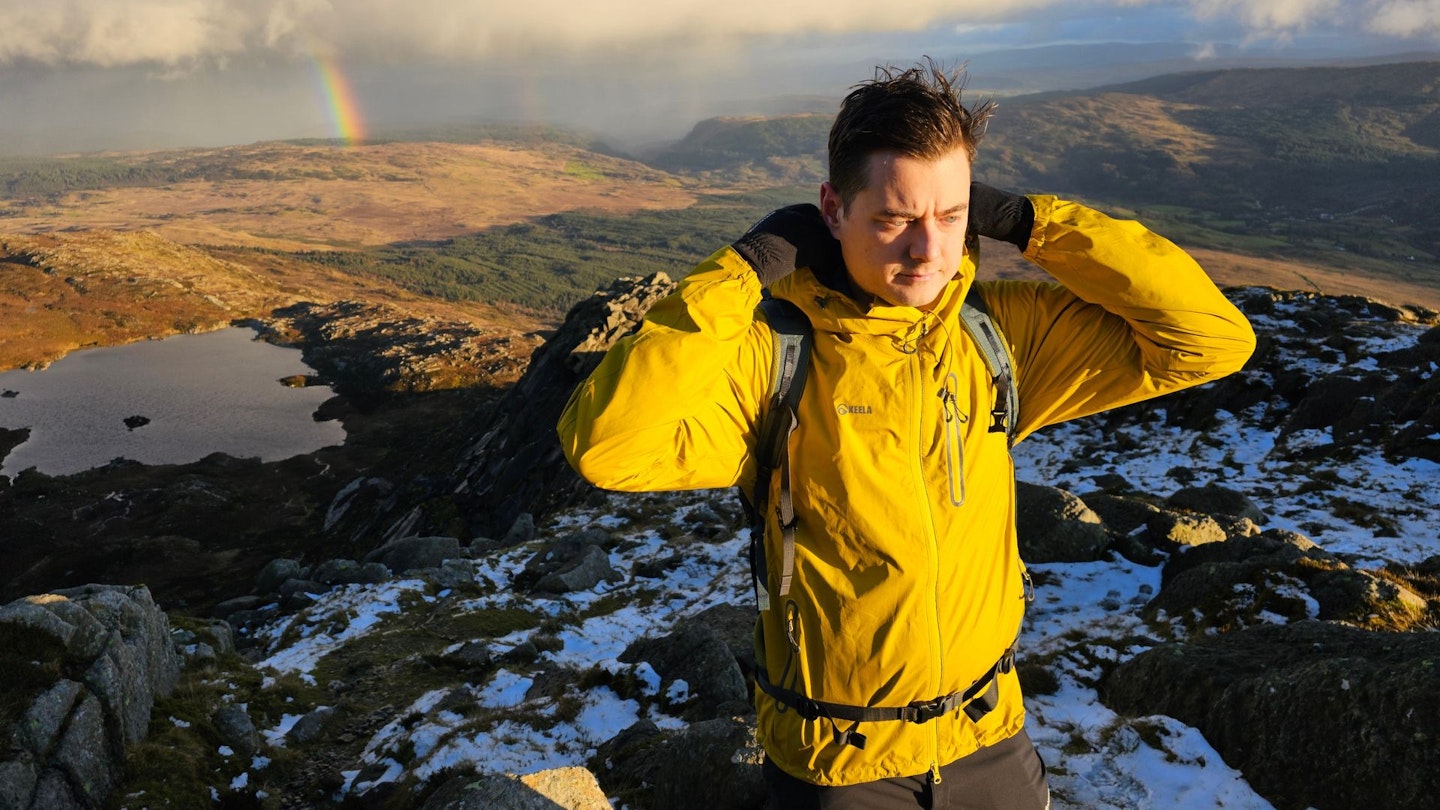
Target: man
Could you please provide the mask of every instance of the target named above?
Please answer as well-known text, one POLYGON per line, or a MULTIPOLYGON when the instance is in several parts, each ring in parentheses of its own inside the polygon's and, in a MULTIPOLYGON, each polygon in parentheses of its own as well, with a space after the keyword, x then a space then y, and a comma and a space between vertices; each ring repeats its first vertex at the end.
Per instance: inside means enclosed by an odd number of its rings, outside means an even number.
MULTIPOLYGON (((1048 196, 1021 197, 971 182, 972 159, 991 106, 963 107, 959 80, 929 62, 911 70, 883 69, 844 100, 828 142, 830 178, 820 189, 820 205, 782 208, 698 266, 576 390, 558 427, 564 451, 581 475, 600 486, 623 491, 753 486, 757 429, 772 382, 775 333, 755 311, 763 289, 798 306, 814 325, 813 355, 789 450, 789 491, 795 515, 792 563, 769 565, 757 629, 757 709, 771 808, 826 807, 1043 808, 1049 804, 1043 765, 1023 729, 1024 711, 1011 656, 1030 586, 1015 538, 1014 479, 1006 431, 993 425, 998 388, 959 313, 977 273, 974 233, 1014 244, 1055 282, 985 282, 977 287, 1011 357, 1019 398, 1017 439, 1043 426, 1177 390, 1237 371, 1254 349, 1254 332, 1188 255, 1142 227, 1048 196)), ((770 514, 764 541, 767 560, 783 560, 782 530, 770 514)))

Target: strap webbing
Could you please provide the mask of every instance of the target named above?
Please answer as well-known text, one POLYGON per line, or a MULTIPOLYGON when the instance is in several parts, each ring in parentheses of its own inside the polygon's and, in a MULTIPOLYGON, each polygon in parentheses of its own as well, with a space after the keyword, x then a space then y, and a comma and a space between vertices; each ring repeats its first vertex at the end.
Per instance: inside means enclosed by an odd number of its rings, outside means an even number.
POLYGON ((987 306, 976 285, 972 284, 961 307, 961 319, 977 346, 997 388, 996 402, 991 411, 992 421, 988 431, 1006 433, 1009 444, 1013 446, 1018 426, 1019 405, 1010 355, 1000 336, 1000 332, 989 315, 987 306))
POLYGON ((782 534, 782 554, 779 589, 779 596, 788 595, 793 575, 796 520, 791 493, 791 477, 788 447, 790 436, 798 425, 798 409, 809 367, 811 332, 809 320, 799 308, 789 301, 770 297, 767 292, 759 306, 774 334, 774 366, 769 407, 762 423, 756 450, 757 468, 751 503, 753 510, 751 562, 759 610, 768 610, 769 600, 763 536, 772 480, 777 469, 781 474, 779 497, 775 507, 782 534))
POLYGON ((978 722, 998 705, 998 675, 1007 673, 1013 668, 1014 650, 1013 645, 978 679, 965 690, 925 701, 919 701, 896 707, 858 706, 816 700, 789 689, 771 683, 762 662, 756 669, 756 683, 763 691, 807 720, 823 718, 859 722, 905 721, 919 724, 927 722, 962 707, 971 721, 978 722))

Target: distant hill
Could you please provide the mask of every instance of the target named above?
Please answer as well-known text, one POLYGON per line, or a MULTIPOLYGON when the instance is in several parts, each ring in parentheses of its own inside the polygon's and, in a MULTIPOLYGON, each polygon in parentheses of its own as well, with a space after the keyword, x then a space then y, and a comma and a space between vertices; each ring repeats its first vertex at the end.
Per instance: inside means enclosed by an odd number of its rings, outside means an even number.
MULTIPOLYGON (((1440 290, 1440 183, 1440 61, 1349 67, 1238 69, 1171 75, 1090 90, 1003 98, 976 161, 977 178, 1005 187, 1081 198, 1123 215, 1138 216, 1187 246, 1362 271, 1440 290)), ((698 124, 686 138, 648 159, 657 168, 698 175, 711 182, 749 180, 768 173, 775 182, 806 183, 822 181, 830 116, 810 115, 760 119, 714 119, 698 124)))
POLYGON ((825 178, 826 142, 833 114, 806 114, 771 117, 712 118, 699 123, 680 141, 645 158, 648 164, 667 171, 696 174, 719 183, 762 179, 782 183, 818 183, 825 178))

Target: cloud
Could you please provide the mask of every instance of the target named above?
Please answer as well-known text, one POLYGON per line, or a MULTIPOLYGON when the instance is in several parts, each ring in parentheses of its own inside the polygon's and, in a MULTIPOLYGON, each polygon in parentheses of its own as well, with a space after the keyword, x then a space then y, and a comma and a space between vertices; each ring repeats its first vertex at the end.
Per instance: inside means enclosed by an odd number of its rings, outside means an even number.
POLYGON ((498 60, 560 60, 592 54, 646 56, 680 65, 735 57, 746 44, 785 47, 769 38, 916 31, 938 25, 975 27, 1004 22, 1044 24, 1047 10, 1116 14, 1127 7, 1165 5, 1181 9, 1201 20, 1232 20, 1259 34, 1283 34, 1320 26, 1339 26, 1393 36, 1440 38, 1440 0, 1095 0, 1081 5, 1060 0, 913 0, 902 7, 865 0, 634 0, 624 3, 595 3, 584 0, 163 0, 0 0, 0 64, 23 62, 47 65, 158 66, 168 69, 293 58, 317 52, 355 62, 406 64, 418 61, 470 63, 498 60))
POLYGON ((1254 35, 1286 35, 1323 27, 1347 31, 1361 31, 1402 38, 1440 39, 1440 0, 1189 0, 1195 14, 1200 19, 1228 19, 1239 22, 1254 35))

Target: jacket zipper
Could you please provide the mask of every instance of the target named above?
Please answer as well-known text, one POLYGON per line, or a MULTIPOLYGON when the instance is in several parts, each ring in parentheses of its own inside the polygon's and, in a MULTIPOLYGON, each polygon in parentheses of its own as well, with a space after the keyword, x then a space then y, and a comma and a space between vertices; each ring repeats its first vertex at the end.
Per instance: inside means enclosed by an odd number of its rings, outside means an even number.
POLYGON ((948 492, 951 505, 957 507, 964 505, 966 494, 964 476, 964 458, 962 426, 968 421, 968 417, 959 408, 956 390, 958 385, 956 374, 951 372, 939 394, 942 399, 946 439, 946 465, 948 492))
MULTIPOLYGON (((933 638, 931 656, 932 674, 931 691, 935 692, 944 681, 943 663, 944 659, 938 574, 940 550, 939 539, 937 532, 937 516, 932 508, 921 454, 917 451, 914 455, 914 468, 921 502, 929 521, 928 538, 930 545, 930 558, 928 567, 930 578, 933 638)), ((926 390, 925 377, 917 345, 909 351, 901 350, 910 356, 911 386, 913 406, 914 434, 917 448, 924 445, 925 405, 922 393, 926 390)), ((930 723, 930 727, 932 764, 938 761, 939 740, 938 723, 930 723)))

